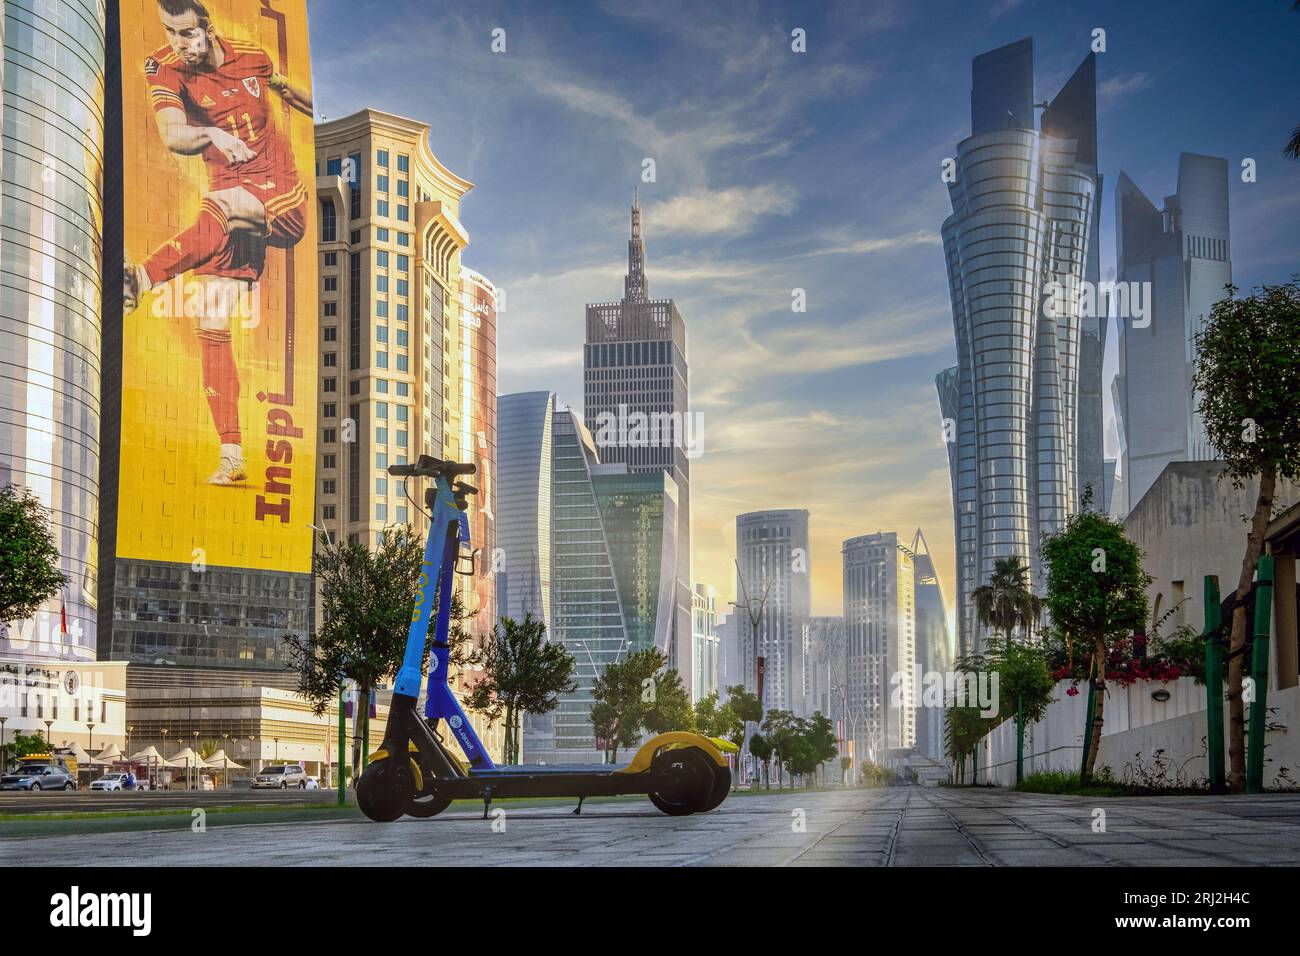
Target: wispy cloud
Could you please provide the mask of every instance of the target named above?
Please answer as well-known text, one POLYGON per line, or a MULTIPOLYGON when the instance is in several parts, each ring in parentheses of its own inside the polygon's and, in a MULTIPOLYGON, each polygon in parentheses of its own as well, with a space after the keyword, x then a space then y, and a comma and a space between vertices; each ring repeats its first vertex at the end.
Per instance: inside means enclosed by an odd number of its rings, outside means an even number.
POLYGON ((1099 100, 1108 103, 1113 103, 1121 98, 1146 89, 1152 85, 1152 79, 1150 75, 1144 72, 1135 72, 1105 79, 1099 83, 1097 91, 1099 100))
POLYGON ((759 185, 748 187, 742 186, 720 189, 696 189, 649 208, 646 212, 647 229, 653 224, 654 234, 669 236, 678 234, 737 236, 748 232, 759 219, 771 214, 786 215, 794 210, 797 201, 791 191, 771 185, 759 185))

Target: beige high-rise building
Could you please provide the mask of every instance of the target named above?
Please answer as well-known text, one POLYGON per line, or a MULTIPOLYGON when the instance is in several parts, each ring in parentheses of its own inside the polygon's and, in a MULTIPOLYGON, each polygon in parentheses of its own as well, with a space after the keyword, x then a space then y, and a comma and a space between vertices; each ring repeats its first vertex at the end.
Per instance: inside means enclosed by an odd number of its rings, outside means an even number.
MULTIPOLYGON (((474 375, 477 364, 460 358, 466 351, 481 352, 482 316, 462 316, 466 301, 460 255, 470 239, 459 218, 461 199, 473 185, 443 165, 429 148, 430 125, 370 108, 316 126, 317 192, 319 205, 320 305, 319 380, 321 411, 315 526, 335 538, 355 540, 372 547, 386 526, 409 524, 423 535, 428 528, 419 485, 410 482, 407 489, 419 508, 404 496, 401 481, 387 475, 389 465, 406 463, 423 454, 479 463, 483 456, 473 447, 481 431, 494 435, 495 427, 461 420, 483 404, 461 400, 465 375, 474 375)), ((478 607, 476 578, 457 576, 468 609, 478 607)), ((488 750, 499 753, 497 732, 471 716, 488 750)), ((474 575, 491 574, 491 560, 477 561, 474 575)))

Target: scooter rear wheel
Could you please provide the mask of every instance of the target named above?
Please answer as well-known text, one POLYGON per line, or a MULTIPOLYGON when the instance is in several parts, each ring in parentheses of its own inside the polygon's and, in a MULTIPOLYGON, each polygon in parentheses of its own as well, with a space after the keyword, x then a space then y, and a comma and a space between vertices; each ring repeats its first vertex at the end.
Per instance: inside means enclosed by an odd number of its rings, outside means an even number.
POLYGON ((718 807, 726 798, 730 791, 731 783, 731 773, 729 767, 713 765, 715 779, 713 792, 708 803, 701 812, 708 812, 718 807))
POLYGON ((649 793, 649 799, 663 813, 674 816, 686 815, 708 809, 713 796, 716 783, 712 761, 698 746, 662 751, 654 758, 651 772, 668 778, 668 784, 662 791, 649 793))

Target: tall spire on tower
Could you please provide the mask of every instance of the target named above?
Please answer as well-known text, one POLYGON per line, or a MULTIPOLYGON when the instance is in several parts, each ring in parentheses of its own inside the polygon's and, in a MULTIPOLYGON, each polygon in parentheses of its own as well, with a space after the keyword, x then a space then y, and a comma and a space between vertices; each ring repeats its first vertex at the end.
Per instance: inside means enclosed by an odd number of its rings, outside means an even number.
POLYGON ((634 191, 634 202, 631 209, 631 237, 629 241, 628 262, 628 271, 625 281, 625 301, 644 301, 648 299, 648 282, 644 271, 645 255, 642 235, 641 212, 639 201, 639 186, 634 191))

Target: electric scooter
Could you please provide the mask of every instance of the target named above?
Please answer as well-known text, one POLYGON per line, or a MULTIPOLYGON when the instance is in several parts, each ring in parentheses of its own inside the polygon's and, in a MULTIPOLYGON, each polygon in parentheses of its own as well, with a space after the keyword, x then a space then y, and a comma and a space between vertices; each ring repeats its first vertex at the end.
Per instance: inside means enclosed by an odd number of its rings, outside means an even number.
POLYGON ((432 479, 424 497, 431 521, 404 657, 395 681, 384 739, 357 783, 357 802, 367 818, 390 823, 405 814, 421 818, 436 816, 455 799, 482 799, 485 819, 493 799, 512 797, 577 797, 579 814, 587 797, 645 793, 658 810, 673 816, 709 811, 720 805, 730 791, 731 775, 723 752, 737 749, 730 742, 687 732, 661 733, 642 745, 627 765, 546 765, 498 766, 493 763, 448 684, 451 593, 459 561, 472 557, 469 535, 467 500, 478 491, 458 478, 475 472, 475 466, 422 455, 415 463, 388 467, 392 477, 432 479), (432 651, 432 666, 428 669, 424 714, 416 712, 425 658, 432 651), (458 758, 437 731, 442 720, 465 758, 458 758), (428 641, 430 618, 436 614, 434 638, 428 641))

